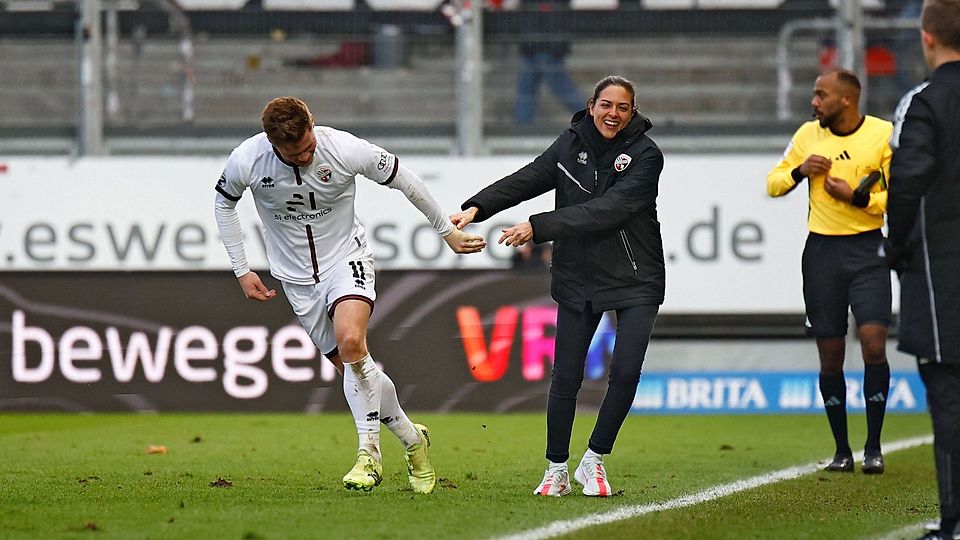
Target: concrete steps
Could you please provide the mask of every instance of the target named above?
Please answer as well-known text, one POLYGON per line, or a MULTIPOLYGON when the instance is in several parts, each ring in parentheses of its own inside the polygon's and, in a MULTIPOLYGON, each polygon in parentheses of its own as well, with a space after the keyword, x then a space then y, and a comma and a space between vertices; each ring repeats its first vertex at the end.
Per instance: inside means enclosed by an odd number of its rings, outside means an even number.
MULTIPOLYGON (((456 117, 455 59, 452 42, 407 40, 403 66, 383 70, 372 66, 321 69, 286 65, 290 60, 333 54, 339 46, 336 39, 273 41, 266 38, 211 39, 200 37, 194 43, 195 122, 212 125, 253 124, 265 101, 278 95, 298 95, 310 103, 319 121, 345 126, 358 122, 397 126, 451 125, 456 117)), ((640 108, 656 119, 679 122, 747 122, 755 118, 772 119, 776 114, 776 40, 766 37, 696 39, 663 37, 631 40, 593 40, 574 43, 567 69, 586 97, 598 79, 612 73, 622 74, 637 82, 640 108)), ((0 40, 0 122, 6 125, 35 124, 71 125, 77 115, 77 56, 73 40, 0 40)), ((120 117, 107 122, 153 125, 180 122, 182 67, 180 44, 176 39, 153 37, 140 45, 124 39, 118 48, 117 87, 122 107, 120 117)), ((485 125, 510 128, 518 57, 514 44, 495 41, 486 47, 484 65, 485 125)), ((791 96, 796 111, 805 111, 816 66, 816 44, 798 41, 795 53, 811 61, 800 63, 794 80, 801 81, 791 96)), ((571 115, 543 88, 537 123, 564 125, 571 115)))

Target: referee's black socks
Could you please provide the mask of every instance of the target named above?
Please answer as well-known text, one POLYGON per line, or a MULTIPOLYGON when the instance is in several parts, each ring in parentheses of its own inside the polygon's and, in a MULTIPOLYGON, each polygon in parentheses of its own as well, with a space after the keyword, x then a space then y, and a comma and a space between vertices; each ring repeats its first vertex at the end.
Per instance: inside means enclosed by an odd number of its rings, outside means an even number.
POLYGON ((880 451, 880 440, 890 383, 890 371, 888 362, 880 364, 865 364, 863 387, 865 402, 867 425, 867 438, 864 450, 871 450, 880 451))
POLYGON ((842 371, 836 374, 828 374, 820 373, 819 378, 819 385, 829 423, 836 443, 836 453, 844 455, 852 455, 848 440, 846 405, 846 387, 844 375, 842 371))

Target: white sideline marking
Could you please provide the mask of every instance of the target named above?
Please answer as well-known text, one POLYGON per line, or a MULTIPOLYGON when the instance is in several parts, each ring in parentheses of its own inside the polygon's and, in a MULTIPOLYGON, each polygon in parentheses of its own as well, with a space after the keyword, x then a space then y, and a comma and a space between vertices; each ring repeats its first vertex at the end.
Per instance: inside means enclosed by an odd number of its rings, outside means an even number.
POLYGON ((930 520, 923 520, 877 536, 872 538, 872 540, 911 540, 917 538, 919 534, 923 533, 925 524, 930 520))
MULTIPOLYGON (((709 501, 776 482, 793 479, 819 471, 822 466, 821 461, 788 468, 716 486, 688 495, 684 495, 668 501, 623 507, 603 513, 593 514, 574 519, 553 522, 541 527, 496 538, 498 540, 539 540, 551 538, 594 526, 616 522, 656 512, 678 509, 709 501)), ((932 443, 933 435, 896 441, 883 444, 885 454, 932 443)), ((854 455, 854 460, 858 462, 862 460, 863 452, 859 452, 854 455)))

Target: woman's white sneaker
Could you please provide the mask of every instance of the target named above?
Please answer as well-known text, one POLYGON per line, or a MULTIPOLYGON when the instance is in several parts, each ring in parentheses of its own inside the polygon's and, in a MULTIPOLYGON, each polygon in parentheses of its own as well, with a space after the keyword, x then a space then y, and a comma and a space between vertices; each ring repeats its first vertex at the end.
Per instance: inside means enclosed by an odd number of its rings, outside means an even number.
POLYGON ((583 485, 583 494, 589 496, 606 497, 612 495, 612 488, 607 480, 602 457, 596 458, 592 458, 584 456, 574 474, 576 481, 583 485))
POLYGON ((561 468, 549 468, 545 471, 543 479, 539 486, 534 491, 535 495, 560 497, 568 494, 572 491, 568 470, 565 466, 561 468))

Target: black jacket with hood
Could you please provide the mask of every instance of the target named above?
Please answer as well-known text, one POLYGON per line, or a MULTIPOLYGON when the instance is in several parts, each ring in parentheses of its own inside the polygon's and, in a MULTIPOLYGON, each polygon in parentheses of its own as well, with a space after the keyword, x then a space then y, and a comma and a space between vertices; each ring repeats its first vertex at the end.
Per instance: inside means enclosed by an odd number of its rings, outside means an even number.
POLYGON ((552 296, 560 305, 582 311, 589 301, 594 312, 644 305, 662 305, 665 288, 665 270, 662 243, 656 205, 659 178, 663 165, 663 153, 645 133, 653 126, 650 120, 636 112, 626 127, 610 140, 603 139, 587 110, 574 114, 570 128, 558 137, 550 147, 528 165, 487 187, 466 201, 461 208, 477 207, 475 222, 483 221, 501 211, 555 189, 555 210, 530 216, 535 244, 553 240, 552 296))

